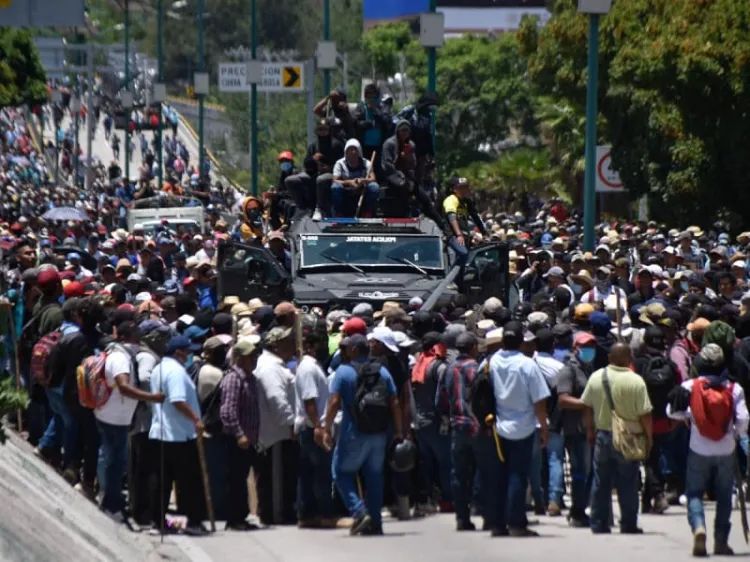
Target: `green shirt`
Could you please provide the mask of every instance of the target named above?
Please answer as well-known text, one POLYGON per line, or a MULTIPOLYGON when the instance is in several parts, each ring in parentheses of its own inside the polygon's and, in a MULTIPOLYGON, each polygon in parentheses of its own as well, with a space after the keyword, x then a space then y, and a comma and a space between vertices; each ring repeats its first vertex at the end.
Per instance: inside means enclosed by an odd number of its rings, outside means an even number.
MULTIPOLYGON (((651 412, 652 406, 648 396, 647 388, 643 378, 629 369, 611 365, 606 368, 613 401, 618 414, 623 420, 638 421, 640 417, 651 412)), ((611 431, 611 412, 603 384, 603 376, 604 369, 599 369, 590 376, 581 399, 585 405, 592 408, 594 412, 594 422, 597 430, 611 431)))

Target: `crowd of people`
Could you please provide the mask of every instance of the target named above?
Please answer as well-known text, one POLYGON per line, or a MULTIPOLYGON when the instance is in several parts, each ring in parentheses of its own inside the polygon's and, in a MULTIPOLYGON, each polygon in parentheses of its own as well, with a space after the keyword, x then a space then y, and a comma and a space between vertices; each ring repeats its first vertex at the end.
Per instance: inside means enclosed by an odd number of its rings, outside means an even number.
MULTIPOLYGON (((6 421, 24 431, 37 454, 113 518, 161 533, 178 532, 181 525, 170 514, 170 492, 177 483, 177 511, 186 517, 183 532, 202 536, 209 509, 232 530, 249 530, 248 474, 253 470, 261 525, 296 524, 303 528, 348 528, 352 535, 382 535, 382 506, 401 519, 441 512, 455 513, 457 531, 474 531, 476 517, 493 537, 536 537, 528 511, 556 518, 566 512, 570 525, 601 533, 640 534, 639 513, 659 515, 681 502, 686 503, 695 556, 707 554, 704 495, 716 500, 713 553, 728 554, 735 462, 747 473, 748 416, 744 395, 750 381, 750 294, 747 290, 750 232, 731 234, 724 223, 678 229, 651 222, 608 222, 598 225, 595 251, 583 252, 579 217, 557 199, 526 211, 477 212, 467 181, 457 178, 437 214, 419 176, 431 153, 420 122, 435 100, 425 99, 395 128, 370 89, 352 116, 341 91, 330 94, 316 110, 326 116, 302 173, 294 170, 292 154, 283 151, 277 202, 289 193, 298 209, 324 216, 321 195, 333 198, 333 214, 345 212, 335 186, 365 188, 365 213, 388 197, 371 188, 369 174, 415 153, 409 168, 394 169, 422 208, 437 216, 459 265, 467 245, 485 237, 507 242, 512 303, 490 298, 477 310, 468 309, 464 294, 436 310, 425 310, 423 301, 368 303, 304 313, 290 302, 270 303, 217 294, 216 245, 232 236, 283 246, 283 232, 267 233, 263 201, 225 196, 224 189, 206 188, 206 210, 226 205, 240 209, 237 226, 207 212, 207 234, 174 231, 166 222, 151 233, 136 225, 130 233, 121 210, 153 188, 153 169, 145 167, 136 185, 111 174, 86 192, 82 186, 58 187, 20 112, 2 110, 0 235, 4 254, 4 311, 7 373, 18 376, 32 399, 26 411, 6 421), (86 210, 89 220, 50 224, 40 218, 47 209, 67 204, 86 210), (611 513, 613 488, 621 505, 617 522, 611 513), (348 176, 355 156, 362 167, 360 176, 348 176), (82 264, 83 251, 95 259, 95 265, 82 264)), ((388 189, 401 189, 387 172, 388 189)))

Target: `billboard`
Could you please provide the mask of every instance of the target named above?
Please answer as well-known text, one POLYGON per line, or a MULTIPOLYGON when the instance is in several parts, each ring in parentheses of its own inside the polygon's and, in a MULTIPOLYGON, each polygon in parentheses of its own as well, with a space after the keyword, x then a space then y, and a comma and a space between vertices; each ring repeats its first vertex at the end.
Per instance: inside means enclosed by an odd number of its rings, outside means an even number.
MULTIPOLYGON (((402 0, 364 0, 363 12, 365 21, 382 20, 389 20, 416 16, 421 13, 429 10, 429 0, 410 0, 406 2, 402 0)), ((518 9, 527 8, 545 8, 546 0, 437 0, 437 6, 438 10, 449 8, 467 9, 474 8, 513 8, 518 9)))
POLYGON ((0 27, 80 27, 85 25, 84 0, 0 0, 0 27))

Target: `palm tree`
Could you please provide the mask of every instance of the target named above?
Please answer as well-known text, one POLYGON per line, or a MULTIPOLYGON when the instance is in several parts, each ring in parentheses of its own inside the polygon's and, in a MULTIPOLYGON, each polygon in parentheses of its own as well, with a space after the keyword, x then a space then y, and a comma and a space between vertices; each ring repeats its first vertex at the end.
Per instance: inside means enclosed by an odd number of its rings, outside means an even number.
POLYGON ((541 126, 541 133, 543 142, 550 147, 553 161, 561 166, 562 178, 575 197, 579 194, 585 168, 584 152, 585 148, 585 127, 586 123, 585 114, 581 109, 563 100, 555 100, 551 98, 540 98, 537 116, 541 126))

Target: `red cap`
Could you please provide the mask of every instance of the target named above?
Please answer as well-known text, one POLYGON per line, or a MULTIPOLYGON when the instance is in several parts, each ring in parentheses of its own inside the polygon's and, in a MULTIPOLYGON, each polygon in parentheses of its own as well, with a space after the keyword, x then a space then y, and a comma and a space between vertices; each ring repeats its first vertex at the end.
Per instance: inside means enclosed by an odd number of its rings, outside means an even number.
POLYGON ((23 227, 20 223, 16 222, 11 225, 10 230, 13 232, 21 232, 23 231, 23 227))
POLYGON ((75 272, 71 271, 63 271, 59 273, 59 276, 60 280, 65 280, 74 281, 76 277, 76 276, 75 272))
POLYGON ((120 305, 119 305, 116 310, 122 310, 130 312, 136 312, 136 309, 134 305, 128 303, 124 303, 120 305))
POLYGON ((293 161, 294 157, 292 152, 290 151, 283 151, 279 153, 278 157, 278 161, 282 161, 286 160, 293 161))
POLYGON ((367 332, 367 328, 366 324, 363 319, 357 317, 353 317, 344 322, 342 327, 342 331, 346 336, 350 336, 354 334, 358 334, 365 335, 367 332))
POLYGON ((51 288, 56 284, 60 283, 60 277, 58 271, 55 269, 48 268, 43 270, 39 275, 36 283, 38 287, 43 290, 46 288, 51 288))
POLYGON ((183 284, 184 287, 187 287, 195 282, 195 279, 192 277, 186 277, 188 278, 184 279, 183 284))
POLYGON ((585 332, 578 332, 574 338, 574 345, 577 346, 586 345, 591 343, 595 343, 596 341, 595 337, 591 333, 585 332))
POLYGON ((83 284, 77 281, 72 281, 66 285, 63 290, 64 298, 68 299, 76 297, 81 297, 85 295, 85 289, 83 284))

